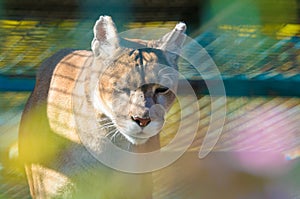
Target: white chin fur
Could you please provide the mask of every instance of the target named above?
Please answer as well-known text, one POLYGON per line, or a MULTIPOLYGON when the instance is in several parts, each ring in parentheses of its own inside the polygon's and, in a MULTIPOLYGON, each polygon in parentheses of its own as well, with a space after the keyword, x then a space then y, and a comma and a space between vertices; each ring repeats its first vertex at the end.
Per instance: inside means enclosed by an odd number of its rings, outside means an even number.
POLYGON ((141 133, 142 129, 135 123, 131 121, 129 121, 126 126, 126 129, 119 129, 119 130, 126 139, 131 143, 135 145, 139 145, 144 144, 152 137, 159 133, 161 128, 163 125, 163 123, 155 121, 151 122, 150 125, 149 125, 143 129, 143 133, 141 133))
POLYGON ((148 140, 150 138, 136 138, 126 135, 124 135, 127 140, 131 143, 135 145, 140 145, 145 144, 148 140))

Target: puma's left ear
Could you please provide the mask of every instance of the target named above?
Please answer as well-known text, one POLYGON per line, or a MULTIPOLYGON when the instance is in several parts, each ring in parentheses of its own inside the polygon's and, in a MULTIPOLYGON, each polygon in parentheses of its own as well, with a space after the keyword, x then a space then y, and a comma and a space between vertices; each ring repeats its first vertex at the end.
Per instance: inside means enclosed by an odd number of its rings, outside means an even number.
POLYGON ((176 62, 177 59, 182 47, 186 37, 185 32, 186 28, 186 24, 182 22, 181 22, 177 24, 173 30, 162 37, 158 42, 158 46, 157 48, 167 52, 169 58, 176 62))
POLYGON ((94 38, 91 44, 92 51, 93 51, 95 56, 97 57, 99 56, 107 58, 111 57, 119 46, 119 40, 117 31, 114 23, 110 16, 100 16, 99 20, 97 20, 94 26, 94 38))

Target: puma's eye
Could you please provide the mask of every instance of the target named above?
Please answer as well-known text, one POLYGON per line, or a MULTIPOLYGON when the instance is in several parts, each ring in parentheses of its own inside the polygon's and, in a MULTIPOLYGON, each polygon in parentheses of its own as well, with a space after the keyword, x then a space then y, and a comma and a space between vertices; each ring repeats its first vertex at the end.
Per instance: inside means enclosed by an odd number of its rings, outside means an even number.
POLYGON ((128 94, 130 94, 131 90, 128 88, 123 88, 122 91, 128 94))
POLYGON ((170 90, 168 89, 170 88, 166 87, 161 86, 161 87, 156 88, 155 93, 161 94, 165 94, 166 93, 170 90))
POLYGON ((130 89, 128 88, 117 88, 115 91, 119 93, 123 93, 130 94, 130 89))

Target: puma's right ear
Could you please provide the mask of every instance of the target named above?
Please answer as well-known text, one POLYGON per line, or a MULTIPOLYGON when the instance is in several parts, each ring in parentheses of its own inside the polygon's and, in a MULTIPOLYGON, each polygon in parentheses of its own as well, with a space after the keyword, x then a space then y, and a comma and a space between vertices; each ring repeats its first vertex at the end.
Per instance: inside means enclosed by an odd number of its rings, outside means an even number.
POLYGON ((181 22, 177 24, 173 30, 165 35, 159 40, 159 44, 158 48, 172 52, 178 53, 181 49, 186 37, 186 35, 184 34, 186 30, 186 24, 182 22, 181 22))
POLYGON ((158 39, 158 44, 157 48, 161 49, 167 52, 166 55, 170 62, 175 63, 177 62, 178 55, 180 52, 184 43, 186 37, 185 32, 186 28, 186 24, 182 22, 179 22, 172 31, 166 34, 159 40, 158 39))
POLYGON ((92 51, 93 51, 95 56, 97 57, 99 56, 107 58, 111 57, 114 53, 119 47, 119 40, 117 31, 114 23, 110 16, 100 16, 99 20, 97 20, 94 26, 94 38, 91 44, 92 51))

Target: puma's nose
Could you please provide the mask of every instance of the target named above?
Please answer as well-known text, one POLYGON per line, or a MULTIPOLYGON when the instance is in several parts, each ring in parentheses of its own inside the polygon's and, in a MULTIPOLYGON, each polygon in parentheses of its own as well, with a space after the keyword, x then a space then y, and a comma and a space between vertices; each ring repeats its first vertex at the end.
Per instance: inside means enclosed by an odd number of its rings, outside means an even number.
POLYGON ((131 116, 132 120, 136 122, 140 127, 144 127, 148 125, 151 121, 152 120, 148 117, 144 118, 137 117, 135 116, 131 116))

